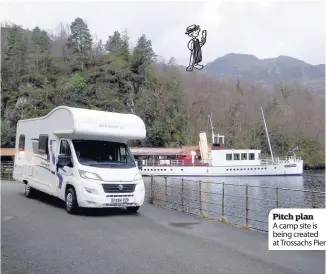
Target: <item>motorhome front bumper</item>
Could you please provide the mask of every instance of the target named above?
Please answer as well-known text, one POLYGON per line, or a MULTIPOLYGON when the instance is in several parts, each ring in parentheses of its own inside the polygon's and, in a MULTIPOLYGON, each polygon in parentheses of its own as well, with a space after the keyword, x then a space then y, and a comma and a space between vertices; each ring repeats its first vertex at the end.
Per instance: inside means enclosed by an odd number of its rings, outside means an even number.
POLYGON ((92 185, 87 184, 80 192, 78 196, 78 203, 80 207, 98 208, 109 207, 123 207, 140 206, 144 203, 145 193, 145 189, 143 181, 137 184, 111 184, 107 183, 92 185))

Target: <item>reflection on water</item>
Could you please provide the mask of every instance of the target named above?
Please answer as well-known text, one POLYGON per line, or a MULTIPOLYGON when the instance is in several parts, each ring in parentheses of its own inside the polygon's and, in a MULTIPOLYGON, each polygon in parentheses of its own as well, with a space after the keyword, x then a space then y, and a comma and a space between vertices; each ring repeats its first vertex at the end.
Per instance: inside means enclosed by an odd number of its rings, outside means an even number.
MULTIPOLYGON (((325 207, 325 194, 315 193, 311 191, 321 192, 325 192, 325 170, 321 171, 306 171, 303 176, 291 176, 283 177, 279 176, 253 177, 214 177, 210 178, 204 177, 200 178, 196 177, 175 178, 169 177, 165 179, 161 177, 154 177, 152 189, 155 203, 194 214, 200 214, 200 209, 205 216, 213 218, 219 218, 224 215, 228 221, 238 225, 242 225, 247 223, 257 230, 267 231, 267 226, 268 214, 271 209, 278 207, 289 208, 293 207, 300 208, 325 207), (202 181, 201 186, 201 195, 199 189, 199 181, 202 181), (246 201, 246 192, 248 198, 246 201)), ((143 177, 146 184, 146 190, 147 198, 151 197, 150 177, 143 177)))

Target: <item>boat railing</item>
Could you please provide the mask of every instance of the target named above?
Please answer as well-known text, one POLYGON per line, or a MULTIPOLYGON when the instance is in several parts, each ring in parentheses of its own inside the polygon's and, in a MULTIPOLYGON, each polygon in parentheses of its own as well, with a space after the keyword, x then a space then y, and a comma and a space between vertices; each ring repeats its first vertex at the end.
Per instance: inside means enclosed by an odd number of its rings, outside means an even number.
POLYGON ((260 159, 261 163, 261 164, 265 165, 272 164, 292 163, 298 162, 301 161, 301 157, 299 156, 287 156, 283 157, 274 157, 274 161, 273 162, 272 158, 264 158, 260 159))
POLYGON ((149 159, 151 160, 143 160, 141 164, 140 162, 142 161, 138 161, 138 166, 207 166, 211 165, 211 160, 203 161, 205 160, 196 160, 193 162, 186 161, 182 160, 153 160, 149 159))

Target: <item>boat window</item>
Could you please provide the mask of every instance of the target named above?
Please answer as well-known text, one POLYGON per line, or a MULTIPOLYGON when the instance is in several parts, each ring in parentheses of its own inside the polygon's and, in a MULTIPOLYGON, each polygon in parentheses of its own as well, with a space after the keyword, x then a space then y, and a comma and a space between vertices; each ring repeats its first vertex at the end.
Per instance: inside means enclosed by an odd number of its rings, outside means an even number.
POLYGON ((249 153, 249 160, 255 160, 255 154, 253 153, 249 153))
POLYGON ((72 140, 73 144, 78 160, 81 164, 103 168, 108 168, 106 167, 115 168, 129 168, 136 167, 135 161, 127 145, 123 143, 106 141, 86 140, 72 140))
POLYGON ((232 160, 232 154, 226 154, 226 160, 232 160))
POLYGON ((236 160, 240 160, 240 154, 239 153, 235 153, 234 155, 233 153, 233 159, 236 160))
POLYGON ((19 138, 19 151, 24 151, 25 149, 25 135, 20 135, 19 138))
POLYGON ((247 160, 247 153, 241 153, 241 160, 247 160))

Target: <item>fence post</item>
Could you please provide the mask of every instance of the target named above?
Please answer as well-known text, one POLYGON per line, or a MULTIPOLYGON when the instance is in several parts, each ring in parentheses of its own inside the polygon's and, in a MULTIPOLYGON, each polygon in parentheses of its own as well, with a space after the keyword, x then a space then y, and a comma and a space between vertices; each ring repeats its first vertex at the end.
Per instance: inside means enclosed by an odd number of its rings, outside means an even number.
POLYGON ((202 183, 203 182, 199 181, 199 215, 202 216, 202 183))
POLYGON ((151 192, 150 199, 150 203, 153 204, 153 197, 154 199, 153 194, 153 175, 151 175, 151 185, 150 183, 151 192))
POLYGON ((184 178, 182 178, 181 191, 182 191, 181 196, 181 203, 182 207, 181 211, 184 212, 184 178))
POLYGON ((167 186, 167 176, 164 177, 165 181, 165 205, 166 205, 168 201, 167 186))
POLYGON ((275 194, 276 208, 280 207, 279 206, 279 194, 278 196, 279 192, 279 188, 277 188, 279 187, 275 188, 275 194))
POLYGON ((315 205, 315 191, 313 191, 312 194, 312 208, 313 208, 317 207, 315 205))
POLYGON ((248 206, 248 184, 246 184, 245 189, 245 224, 247 228, 249 225, 249 218, 248 214, 249 216, 248 211, 249 211, 248 206))
POLYGON ((224 198, 225 196, 224 191, 225 187, 225 183, 223 181, 222 186, 222 212, 221 213, 223 218, 224 216, 224 202, 225 204, 224 198))

